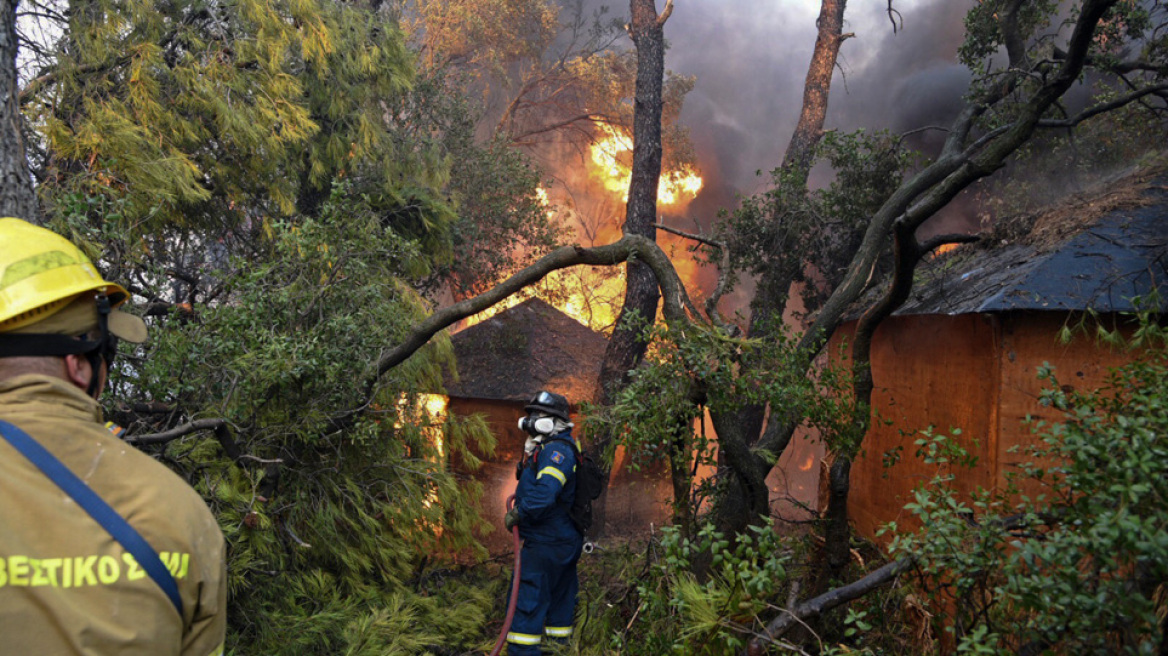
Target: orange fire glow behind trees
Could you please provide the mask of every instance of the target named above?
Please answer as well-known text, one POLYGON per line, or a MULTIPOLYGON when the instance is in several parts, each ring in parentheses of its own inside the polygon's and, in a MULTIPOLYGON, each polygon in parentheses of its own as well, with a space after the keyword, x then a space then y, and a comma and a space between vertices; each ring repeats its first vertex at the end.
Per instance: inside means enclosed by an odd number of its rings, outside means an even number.
MULTIPOLYGON (((476 324, 519 304, 531 296, 537 296, 591 329, 608 334, 614 327, 622 306, 625 287, 625 269, 575 267, 553 272, 531 289, 534 293, 514 295, 485 311, 467 319, 463 327, 476 324)), ((626 202, 631 176, 631 156, 633 145, 632 138, 618 128, 599 124, 603 137, 591 146, 592 173, 600 179, 605 192, 617 194, 626 202)), ((658 188, 658 202, 662 205, 677 205, 692 200, 702 188, 703 180, 692 167, 685 165, 675 170, 663 171, 658 188)), ((690 258, 674 262, 682 278, 689 281, 696 273, 697 265, 690 258)), ((540 187, 537 192, 551 219, 555 219, 556 211, 550 202, 548 191, 540 187)), ((619 239, 619 225, 613 224, 610 230, 601 229, 597 237, 619 239)))

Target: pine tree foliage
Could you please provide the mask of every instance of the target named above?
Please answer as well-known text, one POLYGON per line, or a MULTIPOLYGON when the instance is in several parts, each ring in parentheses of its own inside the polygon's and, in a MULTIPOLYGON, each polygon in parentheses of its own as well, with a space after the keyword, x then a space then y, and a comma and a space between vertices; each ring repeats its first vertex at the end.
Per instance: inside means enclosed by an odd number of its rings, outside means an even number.
POLYGON ((43 185, 56 197, 68 192, 126 197, 130 220, 151 225, 241 225, 260 216, 289 216, 299 204, 317 209, 337 175, 358 176, 373 189, 401 204, 411 201, 410 187, 424 189, 444 181, 443 157, 428 141, 395 134, 409 109, 402 99, 412 84, 411 60, 396 26, 367 11, 323 0, 158 3, 137 0, 129 2, 94 1, 69 14, 52 68, 33 80, 22 93, 31 119, 44 136, 50 156, 39 173, 43 185))
POLYGON ((115 416, 129 423, 130 434, 156 431, 199 418, 225 418, 240 454, 228 452, 214 435, 191 435, 158 448, 160 457, 188 479, 210 503, 230 544, 229 575, 231 626, 228 644, 240 654, 424 653, 436 645, 474 644, 495 601, 457 581, 424 589, 417 582, 429 564, 484 555, 475 537, 488 529, 476 512, 479 487, 446 469, 447 457, 476 467, 475 453, 491 453, 494 439, 481 419, 446 417, 426 409, 431 394, 441 392, 441 367, 451 365, 450 342, 441 338, 384 377, 376 377, 375 364, 384 344, 397 342, 430 308, 408 281, 428 256, 417 240, 401 236, 347 187, 339 186, 319 217, 270 222, 268 240, 247 258, 230 258, 210 273, 226 287, 225 301, 197 305, 191 312, 177 310, 154 320, 148 350, 126 359, 118 372, 115 416), (165 415, 135 413, 133 407, 164 407, 165 415))
POLYGON ((555 39, 559 30, 559 6, 547 0, 416 0, 405 20, 405 28, 418 42, 423 64, 426 68, 441 69, 452 65, 490 75, 506 75, 511 64, 518 60, 539 59, 555 39))

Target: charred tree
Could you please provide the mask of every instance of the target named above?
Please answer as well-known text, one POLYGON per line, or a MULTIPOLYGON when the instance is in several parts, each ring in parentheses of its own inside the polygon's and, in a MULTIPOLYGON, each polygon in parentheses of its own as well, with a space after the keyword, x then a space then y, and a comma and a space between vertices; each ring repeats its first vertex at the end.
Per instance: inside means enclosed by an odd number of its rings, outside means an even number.
MULTIPOLYGON (((634 108, 633 161, 623 234, 639 236, 656 241, 657 193, 661 171, 664 62, 665 46, 663 28, 673 9, 672 0, 668 0, 659 14, 654 0, 630 0, 630 22, 628 32, 637 50, 637 67, 634 108)), ((627 384, 628 374, 643 358, 647 345, 643 337, 643 323, 655 320, 660 293, 652 271, 644 262, 629 260, 625 300, 614 331, 607 348, 597 383, 597 399, 603 405, 611 405, 619 392, 627 384)), ((602 496, 594 506, 597 530, 603 532, 606 496, 602 496)), ((594 437, 598 451, 604 451, 613 439, 611 435, 599 435, 594 437)))
POLYGON ((0 145, 0 216, 10 216, 22 218, 36 223, 40 222, 39 207, 32 183, 24 145, 22 116, 18 100, 18 78, 16 68, 16 57, 18 46, 16 27, 16 14, 17 0, 0 0, 0 145))

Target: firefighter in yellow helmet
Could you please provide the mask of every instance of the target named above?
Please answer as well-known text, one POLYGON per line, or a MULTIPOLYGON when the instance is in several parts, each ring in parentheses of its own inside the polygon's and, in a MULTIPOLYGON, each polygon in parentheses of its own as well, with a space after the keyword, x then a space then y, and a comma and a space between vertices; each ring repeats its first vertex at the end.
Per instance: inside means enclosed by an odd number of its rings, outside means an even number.
POLYGON ((115 437, 103 424, 98 401, 120 340, 143 342, 147 328, 140 318, 116 309, 130 296, 123 287, 105 280, 80 250, 57 234, 15 218, 0 218, 0 434, 0 655, 53 654, 140 656, 178 655, 203 656, 222 654, 226 623, 225 545, 221 530, 200 496, 172 471, 115 437))

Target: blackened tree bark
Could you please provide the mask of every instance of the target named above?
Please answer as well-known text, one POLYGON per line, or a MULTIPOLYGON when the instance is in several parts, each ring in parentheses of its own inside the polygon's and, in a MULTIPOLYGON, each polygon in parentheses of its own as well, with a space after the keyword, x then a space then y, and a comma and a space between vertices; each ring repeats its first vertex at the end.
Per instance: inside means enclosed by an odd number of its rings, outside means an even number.
MULTIPOLYGON (((637 68, 634 107, 633 161, 623 234, 641 236, 655 241, 656 231, 657 193, 661 171, 664 58, 665 49, 663 27, 673 9, 673 0, 668 0, 659 14, 654 0, 630 0, 630 21, 628 31, 637 51, 637 68)), ((628 373, 636 367, 644 355, 647 345, 642 336, 643 324, 630 324, 630 316, 650 323, 655 319, 660 293, 652 271, 642 262, 629 260, 625 299, 616 327, 607 347, 597 385, 597 398, 602 405, 611 405, 628 380, 628 373)), ((594 506, 596 531, 603 532, 606 500, 603 495, 594 506)), ((611 443, 612 435, 596 435, 594 447, 600 452, 611 443)))
POLYGON ((40 214, 27 163, 22 130, 23 121, 18 102, 18 82, 15 62, 18 45, 16 31, 16 14, 17 0, 0 0, 0 216, 13 216, 39 223, 40 214))
MULTIPOLYGON (((760 440, 766 409, 759 406, 750 406, 728 417, 712 417, 722 448, 720 455, 729 473, 713 514, 721 530, 737 532, 763 515, 769 514, 769 493, 765 479, 771 468, 760 453, 751 449, 760 440)), ((805 81, 803 103, 799 121, 787 147, 781 167, 799 186, 806 185, 815 150, 823 135, 832 78, 841 44, 852 35, 841 32, 847 0, 822 0, 820 14, 817 20, 818 35, 805 81)), ((772 267, 763 275, 752 304, 750 336, 766 338, 779 328, 792 283, 801 276, 803 263, 793 258, 787 266, 772 267)), ((787 422, 777 415, 771 421, 773 431, 787 422)))

